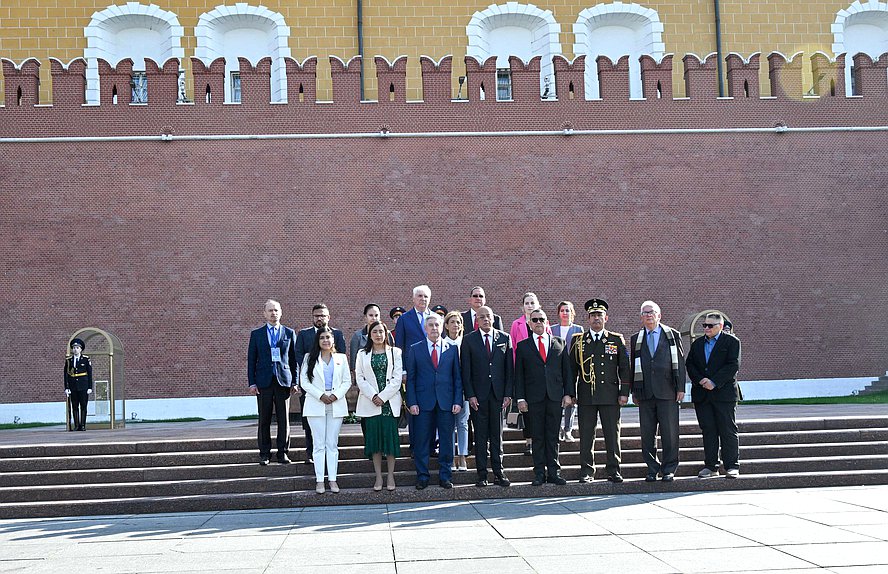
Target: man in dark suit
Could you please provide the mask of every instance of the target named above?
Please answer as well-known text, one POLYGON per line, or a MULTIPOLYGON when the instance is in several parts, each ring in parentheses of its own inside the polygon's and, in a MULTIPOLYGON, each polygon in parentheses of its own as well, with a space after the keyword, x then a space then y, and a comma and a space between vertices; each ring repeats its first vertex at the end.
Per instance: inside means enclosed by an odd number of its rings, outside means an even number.
POLYGON ((538 486, 546 482, 563 486, 567 482, 561 477, 558 457, 558 437, 563 407, 572 404, 572 391, 570 380, 569 352, 563 339, 549 335, 546 330, 548 324, 546 313, 537 307, 530 315, 533 335, 517 344, 515 355, 515 395, 519 411, 530 417, 532 433, 532 444, 535 478, 531 485, 538 486))
MULTIPOLYGON (((479 328, 479 322, 477 316, 481 307, 486 305, 486 297, 484 289, 478 285, 472 288, 468 302, 470 306, 469 310, 462 313, 463 324, 465 333, 469 333, 479 328)), ((503 330, 502 319, 499 315, 493 314, 493 319, 492 328, 501 331, 503 330)))
POLYGON ((426 285, 421 285, 413 288, 413 307, 408 311, 402 314, 395 325, 395 344, 406 354, 411 346, 417 342, 425 339, 426 335, 424 327, 426 319, 433 314, 429 308, 431 293, 430 288, 426 285))
POLYGON ((513 356, 509 334, 493 328, 494 312, 485 305, 477 310, 479 329, 464 336, 461 346, 461 370, 464 393, 468 399, 475 432, 475 448, 477 479, 476 486, 483 487, 488 485, 488 443, 495 484, 505 487, 510 486, 510 481, 503 472, 502 449, 503 411, 509 407, 513 390, 513 356))
POLYGON ((696 339, 691 345, 686 362, 687 373, 692 383, 691 394, 703 438, 705 467, 697 474, 700 479, 719 476, 719 451, 720 447, 727 478, 739 478, 739 436, 736 420, 736 403, 743 398, 736 377, 740 367, 741 345, 739 339, 723 331, 724 319, 720 313, 708 313, 703 322, 704 336, 696 339))
POLYGON ((590 299, 585 304, 590 326, 589 330, 574 335, 570 343, 570 353, 572 365, 572 377, 578 409, 580 440, 580 483, 592 482, 595 473, 594 456, 594 444, 597 422, 600 417, 607 455, 605 470, 608 481, 616 483, 624 482, 620 472, 621 454, 620 439, 621 409, 628 401, 630 382, 629 356, 622 334, 606 330, 608 303, 601 299, 590 299))
POLYGON ((407 404, 415 425, 414 460, 417 473, 416 489, 422 490, 427 487, 430 477, 429 469, 430 449, 436 431, 441 438, 439 457, 439 486, 450 490, 453 486, 451 481, 453 456, 454 415, 460 413, 464 399, 460 371, 459 348, 443 342, 440 337, 443 320, 433 313, 425 321, 426 337, 409 348, 405 369, 407 374, 407 404))
MULTIPOLYGON (((295 348, 296 358, 296 367, 295 372, 297 377, 306 354, 310 352, 315 340, 318 330, 328 325, 331 316, 327 304, 319 303, 312 306, 312 316, 313 326, 300 330, 296 338, 295 348)), ((306 418, 302 416, 302 424, 305 435, 306 451, 306 463, 312 462, 313 440, 310 427, 306 418)), ((335 352, 348 353, 344 335, 341 330, 333 329, 335 352)), ((300 406, 304 408, 305 394, 300 394, 299 398, 300 406)))
POLYGON ((679 406, 685 395, 685 367, 680 333, 660 322, 661 316, 660 308, 654 301, 644 301, 640 312, 643 328, 631 338, 630 346, 633 402, 638 405, 643 460, 648 467, 646 482, 655 482, 659 473, 664 482, 672 482, 679 463, 679 406), (656 437, 658 429, 662 447, 662 462, 657 458, 656 437))
POLYGON ((68 430, 85 431, 88 400, 93 390, 93 380, 92 369, 89 357, 81 353, 85 348, 85 342, 79 338, 75 338, 70 342, 71 356, 65 360, 64 383, 65 392, 68 397, 74 424, 68 430))
POLYGON ((260 465, 265 466, 269 464, 271 449, 271 439, 270 430, 272 413, 276 413, 277 423, 277 459, 279 463, 287 464, 291 462, 287 455, 289 448, 289 399, 291 392, 300 393, 296 383, 297 374, 295 346, 295 331, 280 324, 282 312, 280 304, 276 301, 269 299, 264 306, 265 325, 252 331, 249 342, 247 372, 249 389, 252 394, 257 396, 259 418, 258 431, 258 443, 260 455, 260 465))

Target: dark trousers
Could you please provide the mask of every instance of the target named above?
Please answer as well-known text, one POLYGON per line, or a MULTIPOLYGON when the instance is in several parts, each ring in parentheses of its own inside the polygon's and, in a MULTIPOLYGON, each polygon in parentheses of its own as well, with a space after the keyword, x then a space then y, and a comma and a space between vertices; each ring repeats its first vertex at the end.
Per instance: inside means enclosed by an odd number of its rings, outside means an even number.
POLYGON ((705 401, 694 404, 698 423, 702 431, 704 451, 705 466, 711 470, 717 470, 719 466, 719 447, 721 447, 721 454, 725 469, 739 469, 739 434, 735 418, 736 402, 725 402, 705 401))
MULTIPOLYGON (((420 410, 419 414, 413 417, 415 428, 415 444, 414 459, 417 475, 417 480, 430 480, 429 465, 431 447, 435 440, 436 432, 439 436, 452 437, 454 433, 454 414, 449 410, 436 408, 432 410, 420 410)), ((441 481, 449 481, 452 476, 453 448, 453 441, 440 441, 438 462, 439 466, 438 474, 441 481)))
MULTIPOLYGON (((302 427, 304 431, 307 458, 311 458, 313 451, 313 439, 310 425, 307 418, 303 416, 302 419, 302 427)), ((299 399, 301 409, 304 409, 305 398, 305 394, 304 392, 300 394, 299 399)))
POLYGON ((272 414, 276 413, 277 427, 277 453, 280 458, 289 451, 289 406, 290 388, 281 386, 274 379, 269 387, 259 388, 259 393, 257 397, 259 418, 258 433, 258 444, 261 458, 270 458, 272 444, 270 434, 272 414))
POLYGON ((641 401, 639 405, 639 416, 642 454, 649 472, 665 474, 675 473, 679 462, 679 405, 674 399, 668 400, 652 398, 641 401), (662 457, 658 460, 657 453, 656 436, 659 432, 662 448, 662 457))
POLYGON ((503 475, 502 454, 502 445, 503 417, 502 401, 491 395, 487 398, 479 401, 479 407, 477 411, 471 411, 471 417, 474 429, 474 440, 477 474, 480 479, 486 479, 488 472, 488 450, 490 458, 490 462, 494 475, 499 477, 503 475))
POLYGON ((619 405, 578 405, 578 415, 580 438, 580 476, 594 476, 595 471, 594 454, 594 442, 599 416, 601 422, 606 451, 606 462, 605 471, 608 476, 612 475, 620 471, 621 455, 620 439, 621 421, 621 409, 619 405))
POLYGON ((561 425, 562 409, 560 401, 545 400, 541 402, 528 403, 528 412, 525 416, 531 420, 533 458, 535 475, 538 477, 546 475, 552 477, 560 476, 558 433, 561 425))
POLYGON ((85 428, 87 416, 87 408, 89 395, 87 389, 81 390, 71 390, 70 401, 73 420, 74 428, 78 429, 82 427, 85 428))

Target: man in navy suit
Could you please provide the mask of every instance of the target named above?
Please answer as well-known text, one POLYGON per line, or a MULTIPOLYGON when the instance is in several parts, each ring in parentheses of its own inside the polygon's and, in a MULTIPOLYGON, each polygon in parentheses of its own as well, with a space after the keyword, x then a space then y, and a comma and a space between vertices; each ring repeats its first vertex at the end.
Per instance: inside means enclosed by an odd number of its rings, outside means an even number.
POLYGON ((416 489, 421 490, 428 486, 430 449, 435 430, 441 438, 439 458, 439 483, 442 488, 452 489, 453 440, 442 440, 446 437, 454 437, 454 415, 460 412, 464 400, 461 380, 458 347, 448 345, 441 340, 440 336, 443 320, 433 313, 425 321, 426 337, 409 348, 406 365, 407 381, 407 403, 415 424, 414 458, 417 474, 416 489))
POLYGON ((532 446, 535 478, 531 485, 539 486, 546 482, 565 486, 566 482, 560 473, 558 442, 558 433, 561 421, 562 408, 571 405, 574 391, 570 379, 571 371, 568 349, 563 339, 550 335, 545 331, 548 325, 546 313, 538 308, 532 311, 530 317, 533 335, 516 344, 515 361, 515 395, 519 411, 530 417, 532 433, 532 446))
POLYGON ((291 462, 287 455, 289 448, 289 399, 291 392, 300 393, 295 383, 297 369, 296 365, 295 336, 294 330, 280 324, 282 312, 279 302, 269 299, 264 306, 265 325, 252 331, 248 349, 247 377, 250 392, 257 397, 259 418, 258 431, 258 443, 260 455, 260 465, 265 466, 269 464, 271 449, 270 425, 273 411, 277 416, 277 461, 284 465, 291 462))
POLYGON ((424 327, 425 321, 430 315, 434 315, 429 308, 431 293, 429 286, 421 285, 413 288, 413 308, 401 315, 395 326, 395 345, 406 354, 411 346, 417 342, 423 340, 426 336, 424 327))
POLYGON ((513 387, 512 377, 513 357, 509 334, 493 328, 494 313, 488 306, 481 306, 477 313, 479 329, 466 335, 461 345, 461 362, 464 391, 470 406, 475 432, 475 448, 477 479, 476 486, 483 487, 488 485, 488 443, 495 484, 508 488, 510 482, 503 472, 502 449, 503 411, 510 406, 513 387))
POLYGON ((703 439, 705 467, 697 474, 700 479, 719 476, 719 451, 720 447, 727 478, 739 478, 739 435, 736 420, 736 406, 742 395, 736 376, 740 366, 741 346, 739 339, 722 330, 725 322, 721 313, 708 313, 703 322, 704 336, 696 339, 691 345, 686 362, 686 369, 692 384, 691 394, 703 439))
MULTIPOLYGON (((297 378, 305 355, 309 353, 313 345, 319 329, 328 326, 331 317, 328 306, 322 302, 312 306, 312 316, 313 326, 305 329, 300 330, 296 338, 295 350, 296 354, 296 368, 297 378)), ((302 417, 302 424, 305 435, 306 451, 306 462, 312 462, 313 440, 310 427, 305 417, 302 417)), ((344 335, 341 330, 333 329, 335 352, 348 353, 344 335)), ((305 397, 302 393, 299 398, 301 407, 304 406, 305 397)))
MULTIPOLYGON (((482 307, 486 305, 486 295, 484 289, 478 285, 472 288, 468 301, 470 306, 469 310, 462 313, 463 324, 465 333, 467 334, 479 328, 478 313, 482 307)), ((493 314, 493 319, 492 328, 501 331, 503 330, 502 319, 499 315, 493 314)))

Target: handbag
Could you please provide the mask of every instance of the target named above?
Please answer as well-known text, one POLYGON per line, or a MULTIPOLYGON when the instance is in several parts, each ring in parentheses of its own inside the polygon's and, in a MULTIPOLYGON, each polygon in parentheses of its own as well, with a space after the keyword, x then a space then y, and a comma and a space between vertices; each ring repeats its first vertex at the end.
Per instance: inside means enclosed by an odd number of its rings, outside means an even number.
POLYGON ((398 421, 398 428, 403 429, 408 427, 408 414, 406 408, 402 406, 402 407, 398 421))
POLYGON ((507 427, 515 429, 521 430, 525 429, 524 414, 516 411, 508 412, 506 421, 507 427))

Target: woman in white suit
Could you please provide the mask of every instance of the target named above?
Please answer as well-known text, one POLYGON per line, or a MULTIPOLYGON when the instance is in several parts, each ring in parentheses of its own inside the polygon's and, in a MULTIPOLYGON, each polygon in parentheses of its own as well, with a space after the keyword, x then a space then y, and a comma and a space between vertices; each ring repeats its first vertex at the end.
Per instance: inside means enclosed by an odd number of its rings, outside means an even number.
POLYGON ((402 402, 400 391, 403 372, 402 354, 400 349, 387 344, 389 337, 388 327, 380 321, 375 321, 368 326, 369 337, 367 343, 356 355, 355 368, 356 382, 360 392, 355 413, 365 422, 365 455, 373 461, 376 478, 373 491, 381 491, 383 486, 382 471, 382 455, 387 457, 387 490, 392 491, 396 489, 394 473, 396 457, 400 455, 400 440, 398 425, 402 402))
POLYGON ((343 418, 348 415, 346 394, 351 384, 351 379, 347 356, 335 350, 333 330, 328 327, 322 327, 318 331, 310 352, 305 356, 300 373, 300 385, 306 395, 302 415, 307 417, 314 438, 313 457, 317 484, 316 490, 320 495, 325 492, 324 479, 325 463, 331 492, 336 493, 340 490, 336 481, 339 457, 338 448, 338 440, 343 418))

